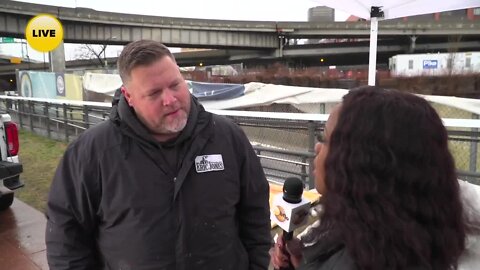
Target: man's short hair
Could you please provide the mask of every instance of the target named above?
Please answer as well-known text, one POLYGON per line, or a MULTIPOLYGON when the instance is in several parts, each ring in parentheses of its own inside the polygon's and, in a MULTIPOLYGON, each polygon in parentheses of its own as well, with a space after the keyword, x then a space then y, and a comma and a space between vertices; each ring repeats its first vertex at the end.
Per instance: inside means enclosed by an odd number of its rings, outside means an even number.
POLYGON ((117 62, 117 65, 120 76, 125 85, 130 79, 131 72, 135 67, 140 66, 148 65, 166 56, 167 56, 176 61, 173 55, 166 46, 159 42, 151 40, 140 40, 129 43, 125 46, 120 55, 117 62))

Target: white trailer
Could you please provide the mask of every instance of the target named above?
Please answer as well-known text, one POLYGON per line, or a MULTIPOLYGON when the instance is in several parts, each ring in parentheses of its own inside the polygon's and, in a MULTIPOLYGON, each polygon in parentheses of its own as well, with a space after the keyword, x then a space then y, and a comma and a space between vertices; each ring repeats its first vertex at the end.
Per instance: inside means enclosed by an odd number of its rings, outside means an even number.
POLYGON ((463 74, 480 73, 480 52, 463 52, 459 53, 416 54, 405 54, 393 56, 389 60, 389 68, 392 76, 397 77, 402 76, 406 77, 417 76, 435 76, 455 74, 463 74))

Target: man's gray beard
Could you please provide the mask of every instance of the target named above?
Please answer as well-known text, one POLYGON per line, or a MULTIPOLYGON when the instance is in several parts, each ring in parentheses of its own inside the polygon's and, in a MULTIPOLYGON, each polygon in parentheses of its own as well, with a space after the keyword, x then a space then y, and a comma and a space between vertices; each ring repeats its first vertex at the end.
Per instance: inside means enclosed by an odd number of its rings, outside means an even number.
POLYGON ((161 127, 160 133, 165 134, 170 134, 177 133, 183 130, 185 127, 187 123, 188 118, 185 113, 185 117, 183 117, 180 119, 175 120, 175 121, 168 125, 165 125, 161 127))

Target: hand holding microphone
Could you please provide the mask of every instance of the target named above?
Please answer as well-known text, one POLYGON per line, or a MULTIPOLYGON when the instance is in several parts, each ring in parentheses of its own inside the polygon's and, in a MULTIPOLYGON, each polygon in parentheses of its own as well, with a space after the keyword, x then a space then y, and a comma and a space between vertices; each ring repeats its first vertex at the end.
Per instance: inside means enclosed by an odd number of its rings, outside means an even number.
POLYGON ((283 188, 283 193, 276 196, 273 201, 271 212, 271 220, 277 223, 278 226, 283 229, 282 239, 278 241, 272 255, 272 262, 276 267, 280 266, 280 269, 284 270, 289 269, 296 269, 292 263, 294 261, 298 263, 298 258, 290 258, 290 252, 293 252, 295 257, 301 253, 299 240, 292 240, 293 236, 293 231, 297 228, 305 224, 307 220, 308 212, 310 206, 310 202, 302 197, 303 191, 303 184, 300 179, 291 177, 286 179, 283 188), (290 246, 293 244, 298 247, 293 250, 290 246), (289 251, 286 249, 286 243, 289 242, 289 251), (288 267, 286 262, 286 261, 288 261, 288 267))
POLYGON ((271 262, 275 269, 288 270, 292 269, 296 269, 300 264, 302 257, 302 252, 303 246, 298 238, 294 238, 288 242, 288 247, 284 241, 284 237, 281 236, 275 239, 276 245, 270 250, 271 262))

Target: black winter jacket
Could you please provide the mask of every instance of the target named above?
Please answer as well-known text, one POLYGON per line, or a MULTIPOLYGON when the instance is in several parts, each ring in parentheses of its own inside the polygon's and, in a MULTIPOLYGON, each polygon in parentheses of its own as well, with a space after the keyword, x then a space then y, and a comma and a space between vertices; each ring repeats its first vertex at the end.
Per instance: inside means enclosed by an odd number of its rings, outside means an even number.
POLYGON ((302 253, 303 262, 297 270, 356 270, 357 268, 351 256, 350 256, 343 243, 341 233, 333 225, 324 223, 318 227, 310 228, 305 235, 302 236, 301 240, 304 246, 302 253))
POLYGON ((317 243, 316 245, 308 248, 303 253, 303 264, 297 270, 355 270, 357 269, 354 262, 349 254, 343 245, 339 244, 331 246, 328 248, 321 243, 317 243))
POLYGON ((51 270, 70 269, 117 269, 121 270, 166 269, 188 270, 201 269, 267 269, 269 260, 268 251, 271 242, 268 198, 269 188, 259 161, 243 131, 226 118, 208 113, 192 96, 192 108, 185 128, 175 140, 160 144, 153 139, 146 129, 137 119, 133 111, 121 96, 118 106, 112 108, 111 120, 102 123, 86 131, 74 142, 70 144, 59 165, 51 187, 47 208, 47 224, 46 233, 47 257, 51 270))

